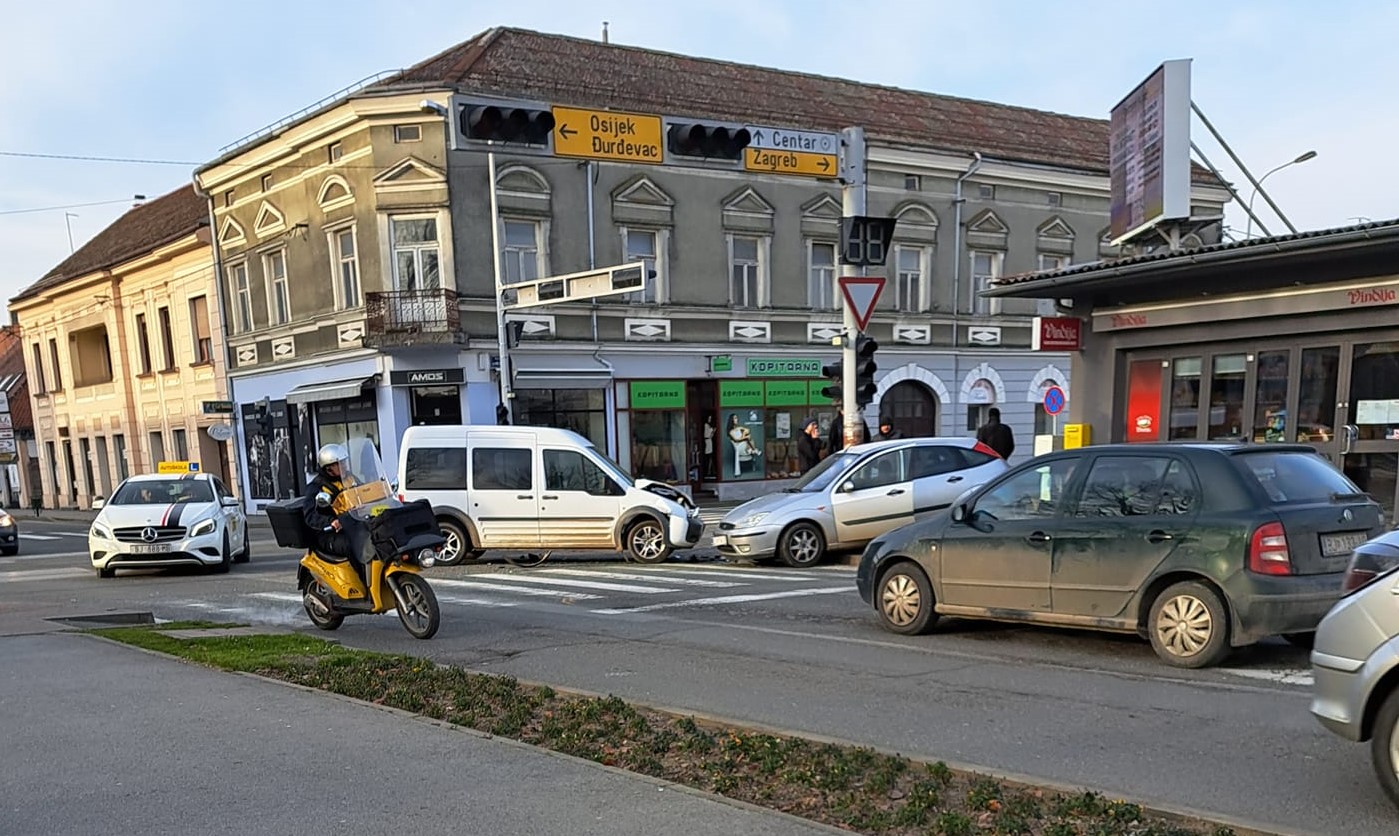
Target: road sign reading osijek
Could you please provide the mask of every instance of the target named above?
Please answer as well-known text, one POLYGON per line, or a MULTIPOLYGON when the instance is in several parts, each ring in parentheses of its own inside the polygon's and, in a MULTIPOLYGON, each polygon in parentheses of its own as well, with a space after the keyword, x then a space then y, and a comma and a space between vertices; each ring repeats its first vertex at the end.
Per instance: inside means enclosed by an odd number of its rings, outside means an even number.
POLYGON ((603 111, 554 106, 552 112, 555 121, 554 136, 554 153, 558 156, 660 165, 664 163, 661 120, 659 116, 609 111, 603 111))

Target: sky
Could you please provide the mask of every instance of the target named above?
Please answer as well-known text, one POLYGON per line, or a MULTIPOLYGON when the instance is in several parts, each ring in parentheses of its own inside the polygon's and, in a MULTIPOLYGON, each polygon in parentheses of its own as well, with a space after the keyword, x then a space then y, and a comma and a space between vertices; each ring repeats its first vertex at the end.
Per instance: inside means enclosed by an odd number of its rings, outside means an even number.
MULTIPOLYGON (((195 166, 242 137, 374 73, 409 66, 493 26, 508 25, 596 39, 607 20, 612 42, 1100 118, 1165 59, 1192 58, 1192 98, 1257 177, 1309 150, 1318 156, 1269 176, 1265 187, 1300 231, 1399 217, 1399 166, 1385 152, 1399 133, 1398 74, 1399 3, 1349 0, 1178 0, 1165 4, 999 0, 944 2, 781 0, 708 5, 614 0, 515 0, 509 4, 471 0, 342 0, 334 5, 295 0, 218 3, 178 0, 71 0, 55 4, 6 1, 0 39, 0 298, 8 300, 67 257, 77 248, 130 208, 133 195, 159 196, 189 182, 195 166), (177 164, 83 161, 33 155, 128 158, 177 164)), ((1252 188, 1197 119, 1191 136, 1247 199, 1252 188)), ((1253 207, 1274 234, 1287 231, 1258 198, 1253 207)), ((1243 214, 1231 209, 1228 224, 1244 230, 1243 214)))

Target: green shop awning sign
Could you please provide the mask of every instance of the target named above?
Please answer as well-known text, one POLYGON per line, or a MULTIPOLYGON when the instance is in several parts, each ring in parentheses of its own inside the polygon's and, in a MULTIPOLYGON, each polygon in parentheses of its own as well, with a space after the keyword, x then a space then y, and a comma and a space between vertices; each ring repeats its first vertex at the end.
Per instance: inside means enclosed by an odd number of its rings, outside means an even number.
POLYGON ((630 383, 630 405, 632 409, 654 409, 683 408, 686 404, 685 381, 635 381, 630 383))
POLYGON ((748 358, 747 363, 747 377, 773 377, 814 378, 821 377, 822 361, 816 358, 748 358))

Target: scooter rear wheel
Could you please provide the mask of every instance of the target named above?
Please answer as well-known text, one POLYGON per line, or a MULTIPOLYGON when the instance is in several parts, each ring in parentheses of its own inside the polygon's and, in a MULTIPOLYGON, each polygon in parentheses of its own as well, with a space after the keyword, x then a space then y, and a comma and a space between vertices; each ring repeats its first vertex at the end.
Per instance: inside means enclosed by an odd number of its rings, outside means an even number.
POLYGON ((344 616, 333 611, 323 614, 319 612, 314 601, 315 596, 320 596, 322 600, 330 598, 330 592, 321 581, 312 580, 305 591, 303 598, 303 604, 308 616, 314 625, 320 629, 328 631, 335 630, 343 624, 344 616))
POLYGON ((397 581, 401 595, 398 608, 399 617, 405 629, 417 639, 429 639, 436 633, 440 625, 440 609, 434 593, 427 581, 418 575, 403 573, 398 576, 397 581))

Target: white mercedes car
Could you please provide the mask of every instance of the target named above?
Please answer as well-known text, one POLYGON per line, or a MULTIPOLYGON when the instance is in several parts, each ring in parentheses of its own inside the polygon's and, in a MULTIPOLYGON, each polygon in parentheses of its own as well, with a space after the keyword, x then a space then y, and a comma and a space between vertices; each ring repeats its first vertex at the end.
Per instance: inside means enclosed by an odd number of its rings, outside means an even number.
POLYGON ((122 482, 101 509, 89 531, 89 552, 93 567, 101 578, 112 578, 118 568, 146 569, 180 565, 206 567, 215 572, 227 572, 232 562, 246 563, 250 557, 246 517, 239 501, 210 473, 194 473, 179 475, 137 475, 122 482))

